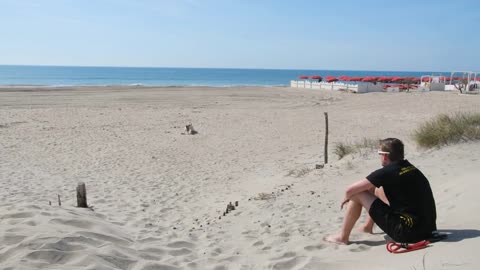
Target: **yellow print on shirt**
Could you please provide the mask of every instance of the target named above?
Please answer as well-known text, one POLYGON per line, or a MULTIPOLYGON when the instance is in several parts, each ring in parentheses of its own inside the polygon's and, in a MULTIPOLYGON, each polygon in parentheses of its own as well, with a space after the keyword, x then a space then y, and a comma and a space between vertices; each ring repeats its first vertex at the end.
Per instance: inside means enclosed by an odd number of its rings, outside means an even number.
POLYGON ((411 165, 411 166, 401 168, 400 173, 399 171, 399 175, 402 175, 406 173, 417 169, 415 166, 411 165))

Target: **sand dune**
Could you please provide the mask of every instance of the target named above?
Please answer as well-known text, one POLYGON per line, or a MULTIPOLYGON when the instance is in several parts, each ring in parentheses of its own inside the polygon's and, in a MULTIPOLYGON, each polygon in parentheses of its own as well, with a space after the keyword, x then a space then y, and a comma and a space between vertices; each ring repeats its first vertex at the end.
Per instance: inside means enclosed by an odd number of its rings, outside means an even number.
POLYGON ((480 218, 476 213, 480 207, 477 193, 480 168, 480 142, 468 142, 432 150, 419 150, 409 136, 416 125, 440 113, 479 110, 480 96, 467 96, 454 93, 374 93, 358 95, 348 93, 282 88, 170 88, 116 87, 66 89, 0 89, 0 269, 322 269, 478 269, 480 262, 476 249, 480 242, 480 218), (354 232, 351 246, 338 246, 324 242, 323 237, 339 229, 343 216, 339 206, 345 186, 379 167, 378 155, 369 150, 337 160, 333 152, 335 142, 353 142, 366 138, 393 137, 404 139, 408 159, 420 168, 429 178, 436 198, 439 230, 450 234, 449 238, 426 249, 400 255, 389 254, 385 249, 385 235, 376 228, 375 235, 354 232), (323 162, 324 112, 330 113, 330 162, 321 170, 314 166, 323 162), (76 209, 75 189, 78 182, 86 182, 91 209, 76 209), (185 124, 192 124, 199 134, 183 136, 185 124), (236 201, 239 207, 223 216, 227 203, 236 201), (63 205, 57 205, 59 194, 63 205))

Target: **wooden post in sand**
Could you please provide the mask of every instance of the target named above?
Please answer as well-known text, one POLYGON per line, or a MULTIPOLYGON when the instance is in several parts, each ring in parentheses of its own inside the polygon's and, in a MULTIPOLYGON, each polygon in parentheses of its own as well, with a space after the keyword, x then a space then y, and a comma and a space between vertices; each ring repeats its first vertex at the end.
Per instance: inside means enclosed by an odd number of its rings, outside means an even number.
POLYGON ((326 112, 324 112, 325 118, 325 137, 324 154, 324 163, 327 164, 328 162, 328 113, 326 112))
POLYGON ((81 182, 80 182, 77 187, 76 192, 77 190, 77 207, 86 208, 88 207, 87 202, 87 197, 85 183, 81 182))

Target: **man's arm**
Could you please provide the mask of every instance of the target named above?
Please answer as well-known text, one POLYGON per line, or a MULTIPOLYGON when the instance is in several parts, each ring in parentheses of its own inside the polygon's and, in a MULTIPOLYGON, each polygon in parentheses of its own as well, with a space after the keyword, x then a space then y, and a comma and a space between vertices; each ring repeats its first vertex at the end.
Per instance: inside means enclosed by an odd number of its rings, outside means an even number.
POLYGON ((352 196, 361 192, 371 190, 369 189, 374 189, 375 187, 369 180, 365 179, 364 179, 354 183, 348 187, 347 188, 345 192, 345 198, 341 204, 341 208, 343 208, 343 205, 349 201, 352 196))

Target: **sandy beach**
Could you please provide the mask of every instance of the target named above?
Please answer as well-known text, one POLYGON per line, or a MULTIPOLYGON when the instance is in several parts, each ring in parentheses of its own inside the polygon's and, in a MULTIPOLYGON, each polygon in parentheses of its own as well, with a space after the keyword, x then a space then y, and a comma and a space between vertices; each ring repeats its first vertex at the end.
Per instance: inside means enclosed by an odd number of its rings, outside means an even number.
POLYGON ((216 269, 479 269, 480 223, 478 194, 480 167, 480 142, 467 142, 429 150, 418 148, 410 135, 418 125, 441 113, 480 112, 480 96, 443 92, 380 93, 354 94, 345 92, 274 87, 239 87, 221 88, 183 87, 161 88, 113 87, 23 88, 0 87, 0 269, 216 269), (340 246, 323 241, 323 237, 339 230, 345 213, 339 209, 346 185, 363 178, 380 166, 377 150, 371 149, 339 159, 334 153, 335 143, 395 137, 404 141, 407 159, 420 168, 430 181, 436 199, 438 230, 450 234, 448 239, 421 250, 403 254, 390 254, 385 250, 386 236, 376 227, 373 234, 353 232, 351 245, 340 246), (77 208, 75 190, 79 181, 86 184, 90 209, 77 208), (329 163, 322 169, 315 169, 316 164, 323 164, 325 126, 324 111, 329 115, 329 163), (184 135, 186 124, 192 124, 198 134, 184 135), (223 216, 229 202, 238 202, 236 209, 223 216))

